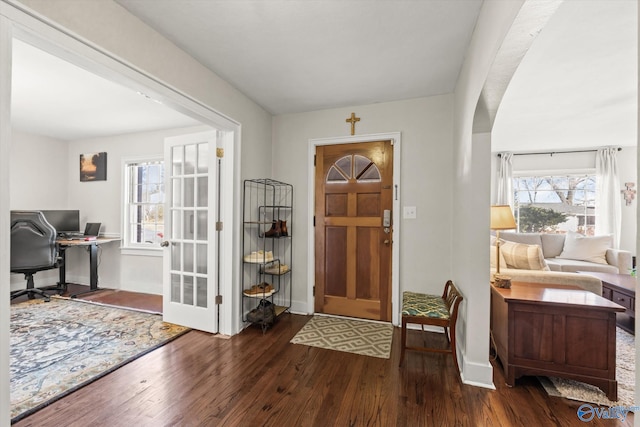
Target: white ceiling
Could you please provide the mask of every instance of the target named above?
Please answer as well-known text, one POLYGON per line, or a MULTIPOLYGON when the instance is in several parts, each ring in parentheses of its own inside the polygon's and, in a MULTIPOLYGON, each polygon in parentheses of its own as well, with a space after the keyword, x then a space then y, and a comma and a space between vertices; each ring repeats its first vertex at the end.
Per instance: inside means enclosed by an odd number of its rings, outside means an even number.
MULTIPOLYGON (((116 0, 273 114, 368 104, 453 92, 482 1, 476 0, 365 1, 361 0, 324 1, 252 0, 235 1, 217 0, 116 0)), ((606 135, 612 144, 635 139, 637 56, 636 0, 565 0, 525 57, 503 99, 494 128, 494 149, 503 150, 559 149, 576 143, 583 147, 594 136, 606 135), (585 118, 588 124, 577 124, 585 118)), ((16 43, 12 103, 13 125, 19 128, 65 140, 191 125, 195 122, 143 97, 21 43, 16 43)))
POLYGON ((199 123, 192 119, 165 107, 129 89, 86 71, 34 47, 18 40, 14 40, 13 47, 12 84, 12 126, 17 129, 62 140, 77 140, 89 138, 145 131, 191 126, 199 123))
POLYGON ((273 114, 293 113, 354 105, 360 105, 448 93, 453 91, 482 2, 478 0, 363 1, 359 0, 325 1, 255 0, 236 1, 166 0, 115 0, 273 114))

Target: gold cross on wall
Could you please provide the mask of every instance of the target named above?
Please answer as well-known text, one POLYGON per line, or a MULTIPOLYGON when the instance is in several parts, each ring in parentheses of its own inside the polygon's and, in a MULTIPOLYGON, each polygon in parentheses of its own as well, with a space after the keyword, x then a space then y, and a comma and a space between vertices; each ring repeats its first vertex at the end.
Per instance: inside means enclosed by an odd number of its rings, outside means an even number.
POLYGON ((359 118, 354 115, 356 114, 352 112, 350 118, 348 118, 347 117, 346 122, 351 124, 351 135, 355 135, 355 124, 360 121, 360 118, 359 118))

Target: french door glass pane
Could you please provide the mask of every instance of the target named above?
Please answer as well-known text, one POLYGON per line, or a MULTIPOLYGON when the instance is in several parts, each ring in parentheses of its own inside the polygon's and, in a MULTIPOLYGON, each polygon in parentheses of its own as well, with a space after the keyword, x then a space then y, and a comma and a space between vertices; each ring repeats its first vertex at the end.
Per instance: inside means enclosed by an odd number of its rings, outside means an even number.
POLYGON ((194 272, 194 245, 190 243, 185 243, 184 248, 183 271, 188 272, 194 272))
POLYGON ((171 245, 171 270, 180 270, 181 268, 181 244, 179 243, 174 243, 172 244, 171 245))
POLYGON ((180 302, 181 289, 180 280, 180 275, 178 274, 171 274, 171 301, 174 302, 180 302))
POLYGON ((197 178, 198 187, 197 189, 198 193, 197 198, 197 207, 208 207, 208 176, 202 176, 197 178))
POLYGON ((196 247, 197 260, 196 267, 196 273, 203 274, 207 274, 207 244, 197 244, 196 247))
POLYGON ((197 306, 205 308, 208 306, 207 301, 208 303, 207 286, 207 279, 203 277, 196 277, 196 288, 197 306))
POLYGON ((196 158, 196 145, 192 144, 185 146, 185 156, 184 171, 184 175, 190 175, 194 174, 197 159, 196 158))
POLYGON ((195 211, 184 211, 184 233, 183 238, 187 240, 194 240, 194 231, 195 211))
POLYGON ((189 275, 184 275, 183 278, 184 283, 183 294, 183 299, 182 303, 188 305, 194 305, 194 300, 193 296, 194 294, 194 277, 189 275))
POLYGON ((194 205, 195 194, 194 177, 184 177, 184 207, 193 207, 194 205))
POLYGON ((208 173, 208 153, 209 143, 204 143, 202 144, 198 144, 198 162, 197 173, 208 173))
POLYGON ((197 240, 203 241, 207 240, 208 234, 208 211, 197 211, 197 240))

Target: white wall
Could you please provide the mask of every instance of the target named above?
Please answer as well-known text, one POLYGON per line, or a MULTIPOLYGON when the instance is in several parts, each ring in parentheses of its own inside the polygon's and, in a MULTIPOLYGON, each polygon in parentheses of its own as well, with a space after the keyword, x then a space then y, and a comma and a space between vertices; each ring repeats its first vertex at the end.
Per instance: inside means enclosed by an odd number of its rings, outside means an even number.
POLYGON ((489 361, 489 314, 490 310, 489 259, 487 236, 489 228, 490 180, 491 161, 490 156, 490 144, 486 135, 473 136, 473 120, 479 96, 495 56, 523 1, 485 0, 482 7, 465 61, 456 85, 454 111, 454 166, 450 175, 454 185, 451 212, 453 219, 453 277, 465 298, 462 308, 459 341, 461 345, 463 378, 465 382, 493 388, 491 365, 489 361))
POLYGON ((446 95, 402 101, 278 116, 273 118, 273 178, 294 185, 294 217, 293 244, 295 248, 292 267, 293 299, 299 311, 312 312, 314 307, 307 307, 307 261, 312 254, 307 253, 307 231, 310 226, 308 207, 309 188, 307 159, 309 139, 350 135, 350 125, 344 121, 354 111, 362 120, 356 124, 356 135, 401 131, 402 135, 400 204, 417 207, 417 219, 402 220, 401 234, 395 242, 400 242, 400 279, 401 289, 439 293, 450 275, 451 241, 450 237, 451 215, 447 207, 451 204, 452 184, 449 178, 452 165, 452 95, 446 95))
MULTIPOLYGON (((595 170, 596 155, 594 151, 584 153, 556 154, 552 156, 548 155, 513 156, 513 172, 556 172, 595 170)), ((637 196, 630 206, 626 206, 621 196, 622 211, 620 249, 630 251, 634 256, 636 252, 636 235, 637 229, 636 220, 638 201, 637 196)), ((624 182, 632 182, 636 184, 635 190, 638 190, 637 171, 637 147, 624 147, 617 154, 618 171, 621 189, 625 189, 624 182)), ((498 170, 499 164, 495 151, 492 155, 491 181, 492 195, 491 200, 495 201, 497 189, 496 175, 498 170)))
POLYGON ((67 183, 67 173, 68 167, 66 142, 42 136, 25 133, 14 130, 12 134, 12 142, 10 154, 11 158, 10 205, 12 210, 49 209, 66 209, 68 192, 67 183))
MULTIPOLYGON (((14 130, 12 134, 12 143, 10 152, 11 166, 10 191, 10 209, 17 210, 67 209, 67 202, 68 192, 66 172, 68 167, 66 142, 42 136, 25 133, 14 130)), ((54 285, 57 281, 58 274, 57 270, 39 272, 34 280, 39 284, 54 285)), ((26 284, 23 274, 12 274, 10 277, 12 290, 22 289, 26 284)))

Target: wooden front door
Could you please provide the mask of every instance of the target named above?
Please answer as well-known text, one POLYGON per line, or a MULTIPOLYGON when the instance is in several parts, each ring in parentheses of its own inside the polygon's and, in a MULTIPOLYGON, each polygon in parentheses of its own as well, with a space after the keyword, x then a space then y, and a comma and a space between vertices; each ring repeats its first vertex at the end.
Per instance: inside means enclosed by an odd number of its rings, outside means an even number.
POLYGON ((316 147, 315 201, 315 312, 387 321, 391 321, 391 295, 392 237, 391 212, 393 200, 393 147, 390 140, 316 147), (385 212, 389 219, 385 224, 385 212))

